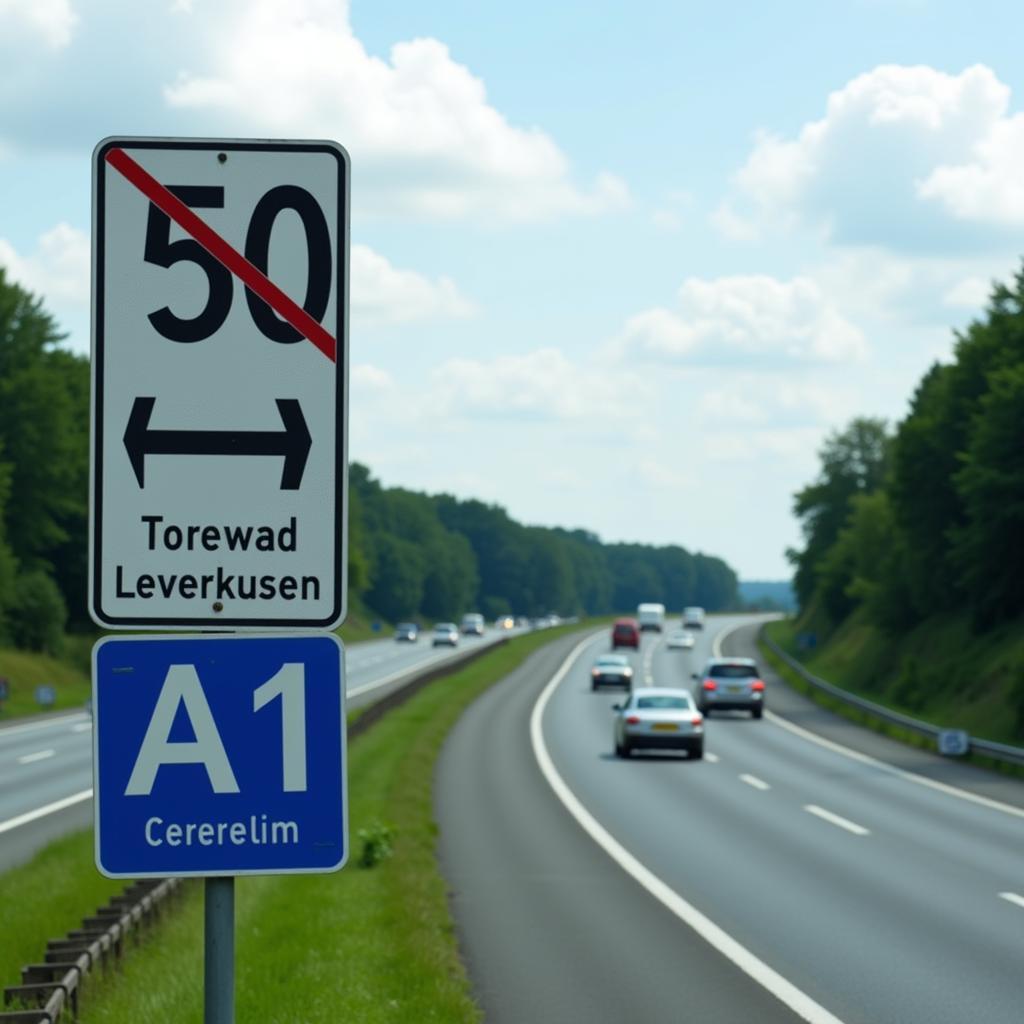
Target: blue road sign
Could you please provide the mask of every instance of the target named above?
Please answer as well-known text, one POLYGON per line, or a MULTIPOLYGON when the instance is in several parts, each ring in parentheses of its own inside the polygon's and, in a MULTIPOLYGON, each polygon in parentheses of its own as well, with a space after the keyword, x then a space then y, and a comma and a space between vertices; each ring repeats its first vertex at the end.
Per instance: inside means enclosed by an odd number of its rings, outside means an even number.
POLYGON ((334 634, 149 637, 112 637, 99 641, 93 650, 93 685, 96 866, 109 877, 147 877, 322 872, 340 869, 348 855, 345 756, 343 649, 334 634))

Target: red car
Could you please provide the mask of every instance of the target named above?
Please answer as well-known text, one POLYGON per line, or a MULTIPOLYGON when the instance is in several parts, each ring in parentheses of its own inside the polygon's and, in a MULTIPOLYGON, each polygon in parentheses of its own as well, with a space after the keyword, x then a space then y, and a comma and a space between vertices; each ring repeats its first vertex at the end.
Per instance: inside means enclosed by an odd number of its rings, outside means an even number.
POLYGON ((613 625, 611 642, 613 649, 620 647, 632 647, 639 650, 640 642, 640 629, 637 620, 630 618, 622 618, 615 621, 613 625))

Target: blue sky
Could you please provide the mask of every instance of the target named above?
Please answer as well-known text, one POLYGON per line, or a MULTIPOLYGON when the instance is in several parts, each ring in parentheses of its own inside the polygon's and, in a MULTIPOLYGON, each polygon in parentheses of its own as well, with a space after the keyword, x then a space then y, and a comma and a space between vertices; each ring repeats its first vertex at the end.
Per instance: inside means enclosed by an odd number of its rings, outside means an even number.
POLYGON ((353 168, 350 452, 385 483, 497 501, 523 522, 589 528, 606 539, 678 544, 725 557, 745 579, 788 576, 784 549, 800 541, 791 496, 815 475, 822 440, 856 414, 901 418, 917 380, 933 360, 949 358, 955 331, 981 313, 989 285, 1019 266, 1024 235, 1024 9, 1017 4, 879 0, 760 3, 470 3, 184 0, 129 4, 83 0, 0 0, 0 264, 44 298, 78 351, 87 351, 91 149, 113 134, 337 139, 350 151, 353 168))

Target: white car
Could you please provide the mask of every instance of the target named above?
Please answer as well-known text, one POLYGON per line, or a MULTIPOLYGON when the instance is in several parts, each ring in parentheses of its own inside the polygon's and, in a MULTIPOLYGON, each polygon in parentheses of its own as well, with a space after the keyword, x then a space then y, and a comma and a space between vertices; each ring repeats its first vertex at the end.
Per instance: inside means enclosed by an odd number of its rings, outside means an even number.
POLYGON ((693 649, 695 645, 695 640, 693 635, 689 632, 679 630, 669 635, 667 639, 667 648, 686 649, 693 649))
POLYGON ((434 628, 432 636, 432 646, 448 645, 453 647, 457 646, 459 639, 459 632, 454 623, 439 623, 434 628))
POLYGON ((704 717, 698 710, 689 690, 656 687, 652 688, 635 688, 626 703, 613 705, 614 714, 613 739, 615 754, 626 759, 636 749, 664 748, 686 750, 690 759, 702 759, 704 747, 704 717))

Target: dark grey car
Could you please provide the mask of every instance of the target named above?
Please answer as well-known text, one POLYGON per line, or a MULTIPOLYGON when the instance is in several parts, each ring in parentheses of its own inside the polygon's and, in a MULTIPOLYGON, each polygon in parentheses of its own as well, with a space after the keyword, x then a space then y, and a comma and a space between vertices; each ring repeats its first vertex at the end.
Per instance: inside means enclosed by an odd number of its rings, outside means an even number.
POLYGON ((693 678, 700 682, 698 706, 706 716, 713 710, 745 710, 750 712, 754 718, 762 718, 765 695, 765 683, 761 677, 756 663, 751 658, 710 658, 700 674, 693 674, 693 678))
POLYGON ((601 686, 616 686, 628 689, 632 688, 633 670, 627 658, 621 655, 609 654, 598 658, 591 670, 591 689, 596 692, 601 686))

